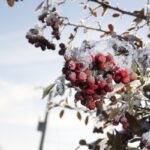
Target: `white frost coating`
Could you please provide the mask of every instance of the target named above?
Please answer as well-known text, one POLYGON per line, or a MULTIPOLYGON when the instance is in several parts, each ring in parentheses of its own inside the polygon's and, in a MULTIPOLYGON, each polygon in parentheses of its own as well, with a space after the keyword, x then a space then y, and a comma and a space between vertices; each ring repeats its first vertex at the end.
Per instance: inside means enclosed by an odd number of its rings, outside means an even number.
POLYGON ((142 140, 148 140, 146 141, 150 142, 150 131, 147 132, 142 135, 142 140))
POLYGON ((148 150, 146 149, 150 147, 150 129, 149 131, 143 134, 142 137, 142 141, 144 142, 145 141, 146 142, 144 148, 141 150, 148 150))
POLYGON ((119 67, 130 70, 131 68, 133 58, 133 54, 135 50, 133 48, 129 43, 130 42, 122 41, 121 41, 115 38, 111 38, 107 39, 103 39, 99 41, 83 41, 83 42, 80 48, 75 48, 66 52, 65 56, 72 57, 78 61, 81 62, 85 63, 88 67, 90 65, 92 61, 92 57, 90 56, 94 56, 100 53, 107 55, 109 52, 114 58, 115 62, 119 67), (118 49, 115 51, 113 47, 113 45, 116 45, 118 47, 125 47, 128 52, 128 56, 121 55, 117 56, 116 53, 116 52, 118 49))

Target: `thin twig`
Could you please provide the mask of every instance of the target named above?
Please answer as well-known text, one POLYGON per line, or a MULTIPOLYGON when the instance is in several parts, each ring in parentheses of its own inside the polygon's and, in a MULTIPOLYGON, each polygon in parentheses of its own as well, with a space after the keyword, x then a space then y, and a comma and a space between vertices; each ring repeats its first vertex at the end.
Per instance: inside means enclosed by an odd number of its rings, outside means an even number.
POLYGON ((105 2, 100 1, 96 0, 88 0, 94 2, 95 2, 103 6, 104 7, 117 11, 123 14, 130 15, 131 16, 140 18, 144 20, 147 20, 147 16, 134 13, 135 12, 126 11, 117 7, 111 5, 105 2))

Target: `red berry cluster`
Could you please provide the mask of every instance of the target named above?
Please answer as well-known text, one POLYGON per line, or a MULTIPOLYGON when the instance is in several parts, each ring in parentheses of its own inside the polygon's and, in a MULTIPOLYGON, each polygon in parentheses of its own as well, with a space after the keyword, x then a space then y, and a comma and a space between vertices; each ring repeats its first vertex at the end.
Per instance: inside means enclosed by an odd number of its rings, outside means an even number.
POLYGON ((40 35, 38 30, 36 29, 30 29, 26 36, 26 37, 28 40, 28 42, 32 44, 36 47, 40 47, 43 51, 47 49, 55 50, 55 44, 54 43, 50 43, 44 36, 40 35))
POLYGON ((60 22, 61 22, 60 19, 59 15, 55 12, 53 14, 48 17, 47 18, 46 20, 47 26, 51 26, 51 27, 53 31, 52 30, 52 34, 58 41, 60 38, 60 30, 59 32, 60 22))
POLYGON ((114 118, 113 125, 117 126, 115 125, 118 125, 120 123, 121 123, 123 128, 126 129, 130 128, 129 127, 129 125, 127 119, 125 115, 122 116, 118 119, 119 118, 115 119, 114 118))
POLYGON ((131 73, 130 74, 126 71, 128 70, 119 69, 121 68, 116 67, 116 73, 114 79, 115 82, 118 83, 128 84, 129 83, 137 78, 136 75, 137 74, 131 73))
POLYGON ((72 86, 77 88, 78 89, 75 95, 75 100, 80 100, 82 104, 89 108, 89 109, 102 108, 102 102, 104 97, 108 92, 112 92, 114 89, 113 80, 118 82, 115 83, 120 83, 122 80, 122 83, 126 84, 130 82, 130 80, 127 81, 127 77, 129 76, 126 70, 122 70, 118 67, 116 65, 113 59, 112 55, 108 54, 109 55, 98 54, 95 56, 91 56, 92 60, 92 63, 88 66, 81 62, 80 62, 73 58, 67 58, 66 56, 66 60, 65 65, 63 69, 63 73, 65 74, 66 79, 70 81, 72 86))

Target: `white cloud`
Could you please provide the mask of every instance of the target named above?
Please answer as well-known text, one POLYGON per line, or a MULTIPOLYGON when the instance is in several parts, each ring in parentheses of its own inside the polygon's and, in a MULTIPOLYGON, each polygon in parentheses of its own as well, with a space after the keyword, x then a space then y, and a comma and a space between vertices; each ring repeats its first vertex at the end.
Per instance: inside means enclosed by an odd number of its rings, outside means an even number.
POLYGON ((0 92, 1 90, 0 99, 0 111, 1 111, 7 108, 8 109, 17 104, 19 104, 29 101, 38 97, 41 93, 39 95, 39 93, 35 91, 34 87, 30 85, 18 85, 14 83, 7 82, 2 80, 0 80, 0 92))

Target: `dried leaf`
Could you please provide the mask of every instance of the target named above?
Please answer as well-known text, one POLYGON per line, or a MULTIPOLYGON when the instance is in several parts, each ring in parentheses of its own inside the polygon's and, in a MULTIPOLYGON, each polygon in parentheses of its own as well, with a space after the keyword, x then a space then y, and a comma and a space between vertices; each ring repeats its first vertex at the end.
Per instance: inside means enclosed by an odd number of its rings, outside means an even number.
POLYGON ((115 13, 111 16, 115 18, 120 16, 120 14, 119 13, 115 13))
POLYGON ((85 119, 85 125, 87 125, 89 121, 89 117, 88 115, 85 119))
POLYGON ((93 16, 97 17, 97 13, 96 10, 93 9, 89 7, 90 12, 93 16))
POLYGON ((114 26, 112 24, 108 24, 108 28, 110 32, 113 32, 114 30, 114 26))
POLYGON ((107 7, 103 7, 102 14, 103 17, 106 12, 107 10, 107 7))
POLYGON ((64 110, 61 110, 59 114, 59 117, 62 118, 64 114, 64 110))
POLYGON ((15 0, 7 0, 8 5, 11 7, 14 5, 15 0))
POLYGON ((81 112, 77 112, 77 117, 80 121, 82 118, 82 117, 80 113, 81 112))
POLYGON ((71 33, 69 37, 70 40, 73 40, 74 39, 74 35, 71 33))
POLYGON ((135 29, 135 27, 132 27, 127 30, 127 31, 131 31, 135 29))
POLYGON ((44 89, 42 99, 43 99, 48 95, 55 85, 56 84, 52 84, 50 85, 44 89))
POLYGON ((134 19, 133 22, 135 22, 136 26, 137 25, 142 22, 143 19, 138 17, 134 19))

